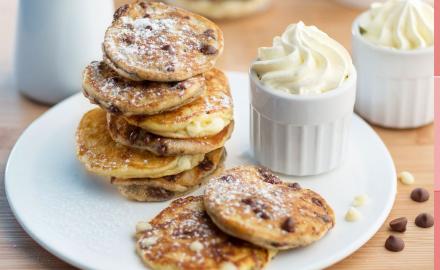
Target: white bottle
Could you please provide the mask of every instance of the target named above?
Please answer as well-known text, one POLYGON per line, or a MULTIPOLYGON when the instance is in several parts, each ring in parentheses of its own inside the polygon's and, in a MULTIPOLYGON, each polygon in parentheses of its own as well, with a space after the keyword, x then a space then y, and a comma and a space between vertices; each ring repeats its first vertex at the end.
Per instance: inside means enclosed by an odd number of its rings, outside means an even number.
POLYGON ((18 88, 24 95, 42 103, 53 104, 81 90, 81 75, 84 68, 90 61, 102 59, 101 46, 106 28, 111 24, 114 7, 113 0, 20 0, 19 4, 16 53, 15 60, 15 72, 18 88))

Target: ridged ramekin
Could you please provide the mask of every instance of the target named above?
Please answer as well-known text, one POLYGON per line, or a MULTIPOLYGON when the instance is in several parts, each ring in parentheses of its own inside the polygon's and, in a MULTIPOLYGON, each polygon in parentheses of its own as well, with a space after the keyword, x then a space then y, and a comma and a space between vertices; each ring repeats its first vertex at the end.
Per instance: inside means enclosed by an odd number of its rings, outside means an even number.
POLYGON ((413 128, 422 126, 433 122, 434 116, 434 86, 433 79, 434 51, 432 47, 423 49, 411 50, 400 50, 377 46, 361 36, 359 29, 359 20, 367 14, 364 13, 355 20, 352 26, 352 46, 354 63, 358 72, 357 95, 355 111, 369 122, 385 127, 396 128, 413 128))
POLYGON ((250 133, 251 149, 255 158, 260 164, 280 173, 298 176, 315 175, 331 171, 340 165, 343 161, 348 143, 348 137, 356 94, 356 72, 353 68, 348 79, 338 88, 319 95, 308 96, 291 94, 275 90, 263 85, 251 69, 250 74, 251 93, 250 116, 250 133))

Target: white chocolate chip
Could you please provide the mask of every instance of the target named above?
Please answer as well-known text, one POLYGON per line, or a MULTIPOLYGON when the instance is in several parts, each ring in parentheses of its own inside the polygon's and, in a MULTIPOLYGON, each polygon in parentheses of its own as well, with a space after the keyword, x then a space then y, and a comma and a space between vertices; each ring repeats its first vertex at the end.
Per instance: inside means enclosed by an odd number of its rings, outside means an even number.
POLYGON ((356 208, 352 207, 350 207, 345 216, 345 220, 351 222, 353 222, 359 220, 361 218, 361 214, 356 208))
POLYGON ((402 184, 409 185, 413 184, 415 182, 415 178, 410 172, 406 171, 401 171, 403 172, 399 173, 398 178, 402 184))
POLYGON ((147 231, 152 229, 152 227, 150 223, 146 222, 138 222, 136 225, 136 232, 138 233, 147 231))
POLYGON ((192 251, 199 252, 203 249, 203 245, 202 243, 198 241, 195 241, 191 243, 190 248, 192 251))
POLYGON ((220 267, 220 270, 237 270, 237 267, 235 266, 236 265, 230 262, 223 262, 220 267))
POLYGON ((352 206, 357 207, 359 207, 365 205, 368 201, 369 199, 367 195, 363 194, 364 195, 359 195, 354 197, 354 199, 352 203, 352 206))
POLYGON ((147 248, 157 243, 158 237, 152 236, 153 237, 149 237, 141 240, 140 242, 140 246, 143 248, 147 248))

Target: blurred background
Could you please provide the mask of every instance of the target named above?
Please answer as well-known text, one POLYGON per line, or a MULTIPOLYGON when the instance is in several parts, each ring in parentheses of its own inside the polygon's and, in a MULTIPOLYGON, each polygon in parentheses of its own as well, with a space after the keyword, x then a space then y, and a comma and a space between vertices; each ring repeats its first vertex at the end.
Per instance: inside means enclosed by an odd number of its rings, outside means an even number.
MULTIPOLYGON (((28 85, 33 86, 28 75, 47 74, 49 69, 55 70, 55 75, 44 81, 49 83, 53 80, 61 84, 70 81, 75 91, 79 92, 81 83, 81 67, 93 60, 100 60, 102 56, 99 47, 105 33, 97 26, 107 20, 106 24, 111 24, 111 14, 107 11, 110 5, 116 8, 128 2, 124 0, 98 0, 106 5, 101 8, 95 0, 0 0, 0 181, 0 269, 74 269, 47 252, 33 241, 20 227, 11 213, 4 194, 3 176, 7 158, 12 147, 24 128, 50 107, 26 98, 19 94, 16 78, 26 76, 28 85), (58 15, 59 24, 44 24, 40 21, 29 22, 25 25, 18 26, 19 2, 36 3, 60 2, 64 5, 64 10, 69 16, 58 15), (33 74, 15 74, 14 56, 18 48, 16 44, 18 28, 25 31, 33 27, 44 27, 48 38, 47 42, 41 41, 41 37, 27 40, 25 45, 28 56, 21 60, 25 64, 29 60, 38 67, 33 74), (67 37, 70 29, 78 29, 82 26, 85 33, 75 33, 82 38, 57 49, 51 40, 55 36, 67 37), (50 52, 42 61, 36 52, 43 49, 50 52), (86 34, 96 30, 99 35, 89 39, 86 34), (87 57, 80 59, 87 51, 87 57), (72 66, 79 66, 77 72, 72 66), (45 65, 54 62, 58 65, 45 65)), ((225 38, 225 50, 218 64, 219 68, 229 71, 247 71, 256 54, 258 47, 270 45, 274 36, 281 34, 288 25, 302 20, 308 25, 315 25, 342 44, 351 51, 351 23, 373 1, 367 0, 272 0, 269 6, 262 11, 240 18, 215 20, 223 30, 225 38)), ((374 238, 357 252, 342 262, 334 266, 334 269, 433 269, 432 235, 420 234, 407 235, 408 249, 400 254, 383 253, 383 241, 388 233, 385 225, 374 238), (404 260, 406 267, 401 264, 404 260)), ((434 137, 433 124, 416 130, 392 130, 374 127, 386 144, 395 160, 398 171, 403 170, 417 171, 417 175, 429 189, 433 177, 433 161, 432 157, 434 137)), ((395 203, 394 216, 404 215, 406 209, 399 204, 408 198, 400 196, 395 203)), ((23 64, 21 70, 25 70, 29 65, 23 64)), ((408 194, 409 190, 400 190, 404 194, 408 194)), ((41 20, 47 19, 44 15, 41 20)))

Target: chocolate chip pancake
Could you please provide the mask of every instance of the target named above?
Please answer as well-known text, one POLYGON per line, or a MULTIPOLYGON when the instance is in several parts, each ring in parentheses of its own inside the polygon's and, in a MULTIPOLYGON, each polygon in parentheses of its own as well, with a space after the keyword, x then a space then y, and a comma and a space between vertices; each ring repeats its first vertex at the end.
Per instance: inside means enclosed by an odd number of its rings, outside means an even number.
POLYGON ((133 115, 149 115, 171 110, 190 102, 201 95, 205 89, 204 77, 199 75, 180 82, 158 82, 144 81, 140 82, 128 80, 120 76, 104 62, 94 61, 85 68, 83 75, 83 88, 84 94, 91 102, 96 104, 109 112, 128 116, 133 115))
POLYGON ((181 81, 205 72, 213 68, 217 59, 223 50, 223 35, 220 29, 214 23, 203 17, 179 8, 169 6, 165 4, 151 1, 139 1, 129 4, 123 5, 115 12, 112 24, 106 31, 103 46, 105 56, 104 60, 114 66, 116 71, 122 76, 132 80, 167 81, 181 81))
POLYGON ((121 178, 139 178, 144 177, 155 178, 170 175, 174 175, 197 166, 204 158, 204 154, 192 155, 185 155, 170 157, 159 157, 149 152, 124 146, 113 141, 107 130, 106 112, 101 109, 93 109, 85 114, 79 124, 76 135, 78 159, 85 164, 86 168, 90 171, 101 175, 110 176, 115 176, 121 178))
POLYGON ((225 152, 224 148, 221 148, 206 154, 204 159, 200 164, 193 168, 175 175, 174 175, 157 178, 123 179, 112 177, 111 182, 118 186, 120 193, 131 200, 140 201, 162 201, 169 200, 188 193, 189 192, 202 185, 205 179, 212 177, 221 173, 223 169, 223 165, 222 164, 225 156, 225 152))
POLYGON ((138 223, 136 237, 136 251, 146 265, 153 270, 165 269, 169 270, 218 269, 256 269, 263 269, 270 260, 274 252, 254 246, 241 240, 232 237, 225 234, 214 225, 204 210, 202 196, 189 196, 174 201, 148 223, 138 223))
POLYGON ((179 139, 162 137, 151 133, 136 126, 131 125, 122 117, 107 113, 108 130, 114 141, 127 146, 147 150, 157 155, 162 156, 187 155, 207 153, 215 149, 222 147, 228 139, 229 139, 234 128, 234 123, 233 121, 219 133, 212 136, 192 139, 179 139))
POLYGON ((209 215, 217 226, 227 233, 262 247, 283 250, 308 245, 322 238, 334 225, 335 219, 333 211, 324 199, 318 194, 310 190, 301 188, 296 184, 290 184, 284 183, 267 169, 253 166, 242 166, 225 171, 222 175, 209 181, 205 191, 204 204, 209 215))
POLYGON ((233 104, 228 82, 224 73, 217 69, 213 69, 204 74, 205 77, 206 89, 202 96, 190 103, 172 111, 150 116, 138 116, 124 117, 132 125, 138 126, 150 132, 164 137, 173 138, 198 138, 217 134, 230 124, 233 117, 233 104))
POLYGON ((266 8, 270 4, 270 0, 162 0, 171 5, 175 5, 210 18, 215 19, 229 19, 241 17, 260 11, 266 8))

